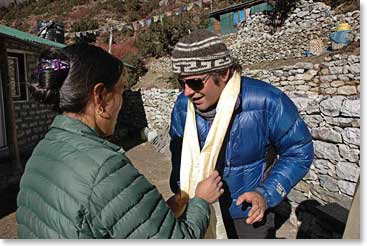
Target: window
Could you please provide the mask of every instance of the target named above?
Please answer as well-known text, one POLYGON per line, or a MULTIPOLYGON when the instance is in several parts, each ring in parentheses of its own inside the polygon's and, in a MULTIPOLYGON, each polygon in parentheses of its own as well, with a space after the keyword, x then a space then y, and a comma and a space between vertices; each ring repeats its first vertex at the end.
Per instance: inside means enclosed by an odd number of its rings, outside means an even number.
POLYGON ((27 94, 25 66, 25 57, 23 53, 8 52, 8 70, 9 80, 11 88, 11 92, 13 100, 16 101, 22 101, 27 100, 27 94))

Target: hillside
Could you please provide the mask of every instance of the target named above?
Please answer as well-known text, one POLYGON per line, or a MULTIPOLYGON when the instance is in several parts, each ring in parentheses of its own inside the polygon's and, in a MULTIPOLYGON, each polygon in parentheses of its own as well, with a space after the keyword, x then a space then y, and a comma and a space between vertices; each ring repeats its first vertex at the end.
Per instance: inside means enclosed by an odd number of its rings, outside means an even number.
MULTIPOLYGON (((183 6, 194 1, 186 0, 181 1, 139 0, 133 0, 129 1, 119 0, 31 0, 18 4, 13 4, 6 8, 0 8, 0 23, 29 33, 36 34, 36 24, 38 20, 52 20, 63 23, 65 28, 65 33, 77 31, 81 31, 89 29, 101 29, 120 26, 149 17, 171 11, 183 6)), ((209 5, 202 4, 203 9, 193 7, 192 12, 199 15, 203 12, 209 11, 209 5)), ((213 8, 221 8, 235 1, 217 1, 213 4, 213 8)))
MULTIPOLYGON (((147 17, 173 10, 183 5, 194 1, 190 0, 174 1, 176 0, 164 1, 155 0, 147 1, 143 1, 133 0, 129 1, 117 0, 29 0, 22 4, 19 4, 0 9, 0 24, 7 25, 36 35, 36 24, 38 20, 53 20, 63 23, 66 36, 66 43, 70 43, 74 42, 70 34, 74 31, 79 30, 80 31, 99 28, 100 29, 119 26, 147 17), (167 5, 161 4, 166 1, 167 5)), ((137 54, 140 50, 136 46, 136 38, 139 31, 134 33, 127 31, 115 31, 113 35, 112 53, 122 59, 127 54, 137 54)), ((352 0, 323 0, 319 1, 315 0, 314 2, 323 2, 329 6, 337 14, 349 12, 360 8, 360 1, 352 0)), ((96 39, 96 44, 108 50, 109 35, 109 31, 100 32, 96 39)), ((280 65, 288 64, 297 61, 287 60, 282 60, 278 61, 264 61, 249 67, 280 65)), ((195 8, 191 11, 193 16, 201 16, 201 18, 206 18, 206 14, 210 11, 209 5, 202 8, 195 8)), ((218 9, 239 1, 213 1, 213 9, 218 9)), ((168 81, 171 74, 163 72, 162 74, 158 74, 158 80, 168 81)), ((148 75, 149 87, 154 86, 155 79, 148 75)), ((151 67, 150 62, 155 59, 145 59, 145 64, 147 68, 151 67)))

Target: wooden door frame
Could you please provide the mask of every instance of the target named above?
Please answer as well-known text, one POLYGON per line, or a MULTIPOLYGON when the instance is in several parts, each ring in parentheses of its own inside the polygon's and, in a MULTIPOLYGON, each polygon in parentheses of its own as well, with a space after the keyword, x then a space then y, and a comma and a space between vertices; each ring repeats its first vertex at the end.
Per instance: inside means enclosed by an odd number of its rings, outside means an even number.
POLYGON ((20 162, 19 148, 18 145, 16 129, 15 113, 14 106, 11 94, 11 87, 9 86, 8 73, 7 50, 6 38, 0 38, 0 68, 1 84, 3 91, 4 107, 5 123, 6 127, 7 143, 9 149, 9 153, 11 162, 11 167, 16 170, 23 169, 23 168, 20 162))

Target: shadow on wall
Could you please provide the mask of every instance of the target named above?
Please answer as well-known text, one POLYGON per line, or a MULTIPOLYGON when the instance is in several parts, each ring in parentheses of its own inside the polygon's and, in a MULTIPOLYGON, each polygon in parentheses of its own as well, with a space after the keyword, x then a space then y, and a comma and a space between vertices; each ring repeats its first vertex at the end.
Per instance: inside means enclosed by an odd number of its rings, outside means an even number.
MULTIPOLYGON (((300 224, 298 227, 296 238, 299 239, 341 239, 345 229, 349 211, 343 207, 336 203, 329 203, 322 206, 318 201, 311 199, 301 202, 297 207, 295 213, 300 224)), ((276 231, 289 219, 291 212, 291 206, 287 198, 271 210, 275 215, 275 227, 276 231)))
POLYGON ((148 127, 148 124, 145 113, 143 100, 142 99, 142 95, 140 90, 136 91, 133 91, 129 89, 125 89, 123 96, 123 104, 118 117, 116 125, 114 134, 109 140, 114 143, 122 147, 126 151, 146 141, 145 135, 141 133, 143 133, 144 128, 148 127))
POLYGON ((301 224, 298 229, 297 235, 297 239, 341 239, 343 235, 348 215, 348 210, 336 203, 329 203, 322 206, 317 200, 309 199, 311 200, 306 200, 300 203, 296 209, 296 215, 301 224))

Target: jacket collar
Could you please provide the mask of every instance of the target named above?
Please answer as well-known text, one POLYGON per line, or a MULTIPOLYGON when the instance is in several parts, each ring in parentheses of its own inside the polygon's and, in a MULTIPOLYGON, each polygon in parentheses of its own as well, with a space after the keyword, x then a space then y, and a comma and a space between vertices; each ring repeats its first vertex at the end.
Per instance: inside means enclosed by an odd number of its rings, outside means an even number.
POLYGON ((102 144, 106 145, 110 148, 121 153, 125 152, 122 147, 121 147, 110 142, 109 141, 98 136, 96 131, 81 121, 62 114, 61 115, 57 115, 54 119, 53 123, 51 124, 50 129, 52 128, 56 128, 60 129, 82 136, 90 138, 102 143, 102 144))

